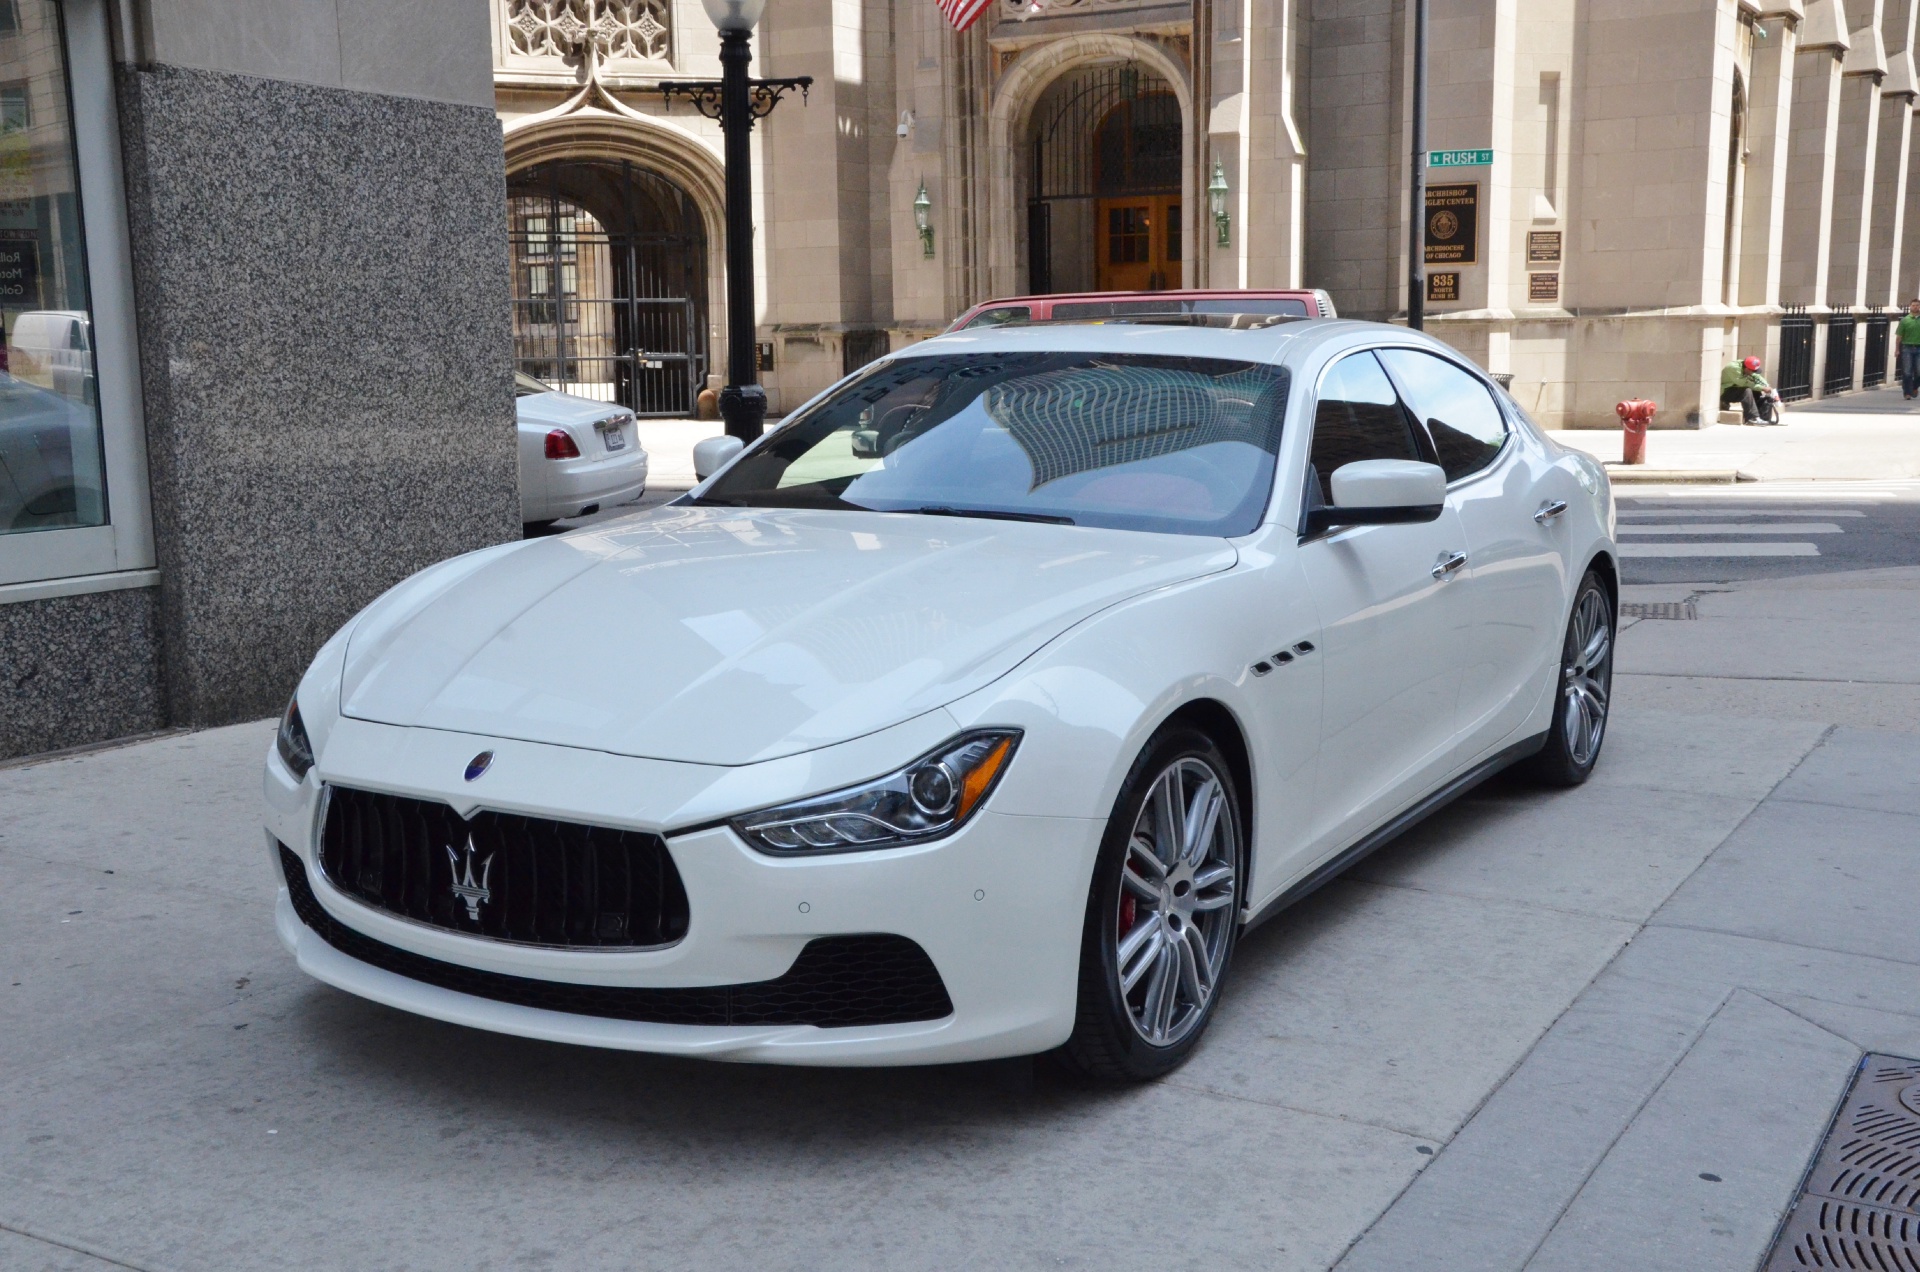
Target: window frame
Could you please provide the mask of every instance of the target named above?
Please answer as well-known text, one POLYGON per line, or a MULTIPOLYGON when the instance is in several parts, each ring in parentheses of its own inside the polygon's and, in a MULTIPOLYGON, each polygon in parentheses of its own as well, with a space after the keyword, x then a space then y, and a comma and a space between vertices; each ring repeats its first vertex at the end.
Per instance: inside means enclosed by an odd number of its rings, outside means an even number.
MULTIPOLYGON (((1332 535, 1365 528, 1360 526, 1333 527, 1313 534, 1306 532, 1307 517, 1314 507, 1322 506, 1313 458, 1313 444, 1325 381, 1335 367, 1348 358, 1360 354, 1376 354, 1379 349, 1413 347, 1391 343, 1370 343, 1342 348, 1327 357, 1317 373, 1311 398, 1303 403, 1304 437, 1300 473, 1300 501, 1296 529, 1302 542, 1317 541, 1332 535)), ((1405 402, 1403 390, 1388 370, 1385 363, 1376 356, 1375 363, 1392 388, 1423 462, 1437 463, 1437 451, 1425 426, 1405 402)), ((1276 479, 1276 492, 1280 484, 1276 479)))
POLYGON ((107 524, 0 534, 0 603, 157 583, 152 526, 131 261, 110 36, 105 0, 66 0, 54 7, 60 23, 75 154, 78 205, 87 262, 96 392, 104 454, 107 524), (152 576, 130 580, 129 571, 152 576))

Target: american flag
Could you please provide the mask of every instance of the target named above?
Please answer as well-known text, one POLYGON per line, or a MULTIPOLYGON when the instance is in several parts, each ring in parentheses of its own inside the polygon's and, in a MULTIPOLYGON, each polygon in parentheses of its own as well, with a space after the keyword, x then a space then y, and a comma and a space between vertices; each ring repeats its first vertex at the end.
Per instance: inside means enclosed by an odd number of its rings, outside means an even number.
POLYGON ((966 31, 991 4, 993 0, 938 0, 939 9, 951 26, 957 31, 966 31))

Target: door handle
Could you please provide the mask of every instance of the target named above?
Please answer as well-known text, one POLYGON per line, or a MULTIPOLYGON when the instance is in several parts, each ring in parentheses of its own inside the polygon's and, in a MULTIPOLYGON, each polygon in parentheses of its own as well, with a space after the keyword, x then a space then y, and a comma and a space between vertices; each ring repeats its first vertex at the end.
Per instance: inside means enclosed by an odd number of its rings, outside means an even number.
POLYGON ((1551 500, 1543 503, 1533 516, 1534 521, 1544 526, 1548 524, 1567 511, 1569 506, 1565 500, 1551 500))
POLYGON ((1436 580, 1444 579, 1460 569, 1468 562, 1467 552, 1455 551, 1441 557, 1432 568, 1431 575, 1436 580))

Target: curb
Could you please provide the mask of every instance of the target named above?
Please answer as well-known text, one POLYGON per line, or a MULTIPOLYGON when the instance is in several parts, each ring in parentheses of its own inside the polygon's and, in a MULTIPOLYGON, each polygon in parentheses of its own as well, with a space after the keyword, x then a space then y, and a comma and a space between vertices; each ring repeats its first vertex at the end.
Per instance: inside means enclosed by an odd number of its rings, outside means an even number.
POLYGON ((1636 465, 1630 466, 1609 462, 1604 465, 1611 482, 1616 485, 1631 484, 1729 484, 1745 482, 1754 482, 1758 479, 1734 469, 1663 469, 1636 465))

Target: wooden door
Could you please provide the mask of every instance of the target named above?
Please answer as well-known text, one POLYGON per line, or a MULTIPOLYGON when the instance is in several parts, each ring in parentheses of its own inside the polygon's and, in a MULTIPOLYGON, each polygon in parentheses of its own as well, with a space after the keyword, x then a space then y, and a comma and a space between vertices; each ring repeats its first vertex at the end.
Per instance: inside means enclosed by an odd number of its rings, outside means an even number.
POLYGON ((1180 200, 1178 196, 1142 195, 1099 199, 1096 211, 1097 287, 1103 291, 1155 291, 1181 286, 1180 200))

